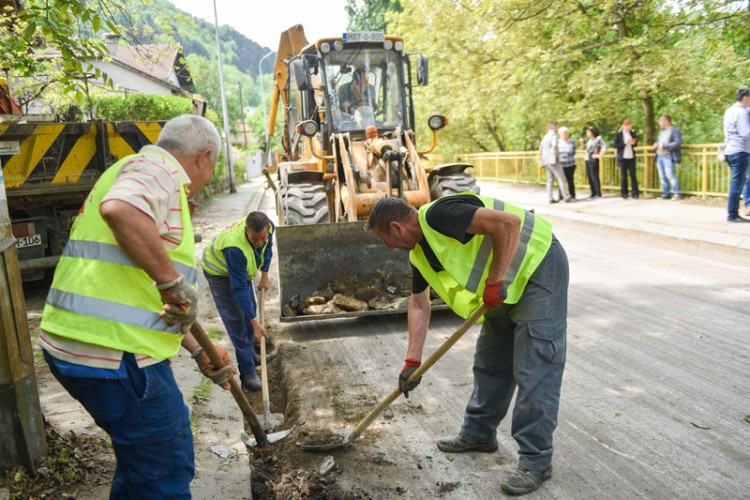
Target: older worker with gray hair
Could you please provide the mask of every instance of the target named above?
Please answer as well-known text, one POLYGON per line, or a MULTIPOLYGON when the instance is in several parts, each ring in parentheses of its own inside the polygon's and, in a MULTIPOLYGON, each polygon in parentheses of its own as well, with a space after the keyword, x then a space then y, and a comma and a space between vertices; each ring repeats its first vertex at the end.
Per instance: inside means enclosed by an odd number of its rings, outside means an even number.
POLYGON ((190 352, 204 375, 224 386, 232 370, 227 353, 217 347, 227 366, 217 371, 188 330, 197 316, 195 244, 188 203, 211 179, 222 143, 214 125, 204 118, 186 114, 167 121, 155 145, 144 146, 138 154, 127 156, 109 168, 100 176, 75 220, 66 246, 56 269, 42 317, 40 343, 52 374, 110 436, 117 461, 109 498, 189 498, 195 466, 189 413, 168 361, 183 347, 190 352))

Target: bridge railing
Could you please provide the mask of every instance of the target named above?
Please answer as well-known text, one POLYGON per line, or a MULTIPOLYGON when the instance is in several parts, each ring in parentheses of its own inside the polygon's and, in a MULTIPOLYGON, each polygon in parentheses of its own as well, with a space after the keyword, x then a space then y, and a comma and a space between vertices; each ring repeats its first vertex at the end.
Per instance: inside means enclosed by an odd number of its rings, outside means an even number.
MULTIPOLYGON (((676 170, 682 193, 696 196, 727 197, 731 174, 727 164, 719 161, 718 156, 719 144, 682 145, 682 163, 676 166, 676 170)), ((518 151, 516 152, 493 152, 460 154, 455 157, 455 161, 473 164, 473 169, 468 172, 480 179, 527 184, 545 184, 547 175, 539 166, 539 151, 518 151)), ((659 194, 661 190, 653 147, 636 147, 636 172, 641 192, 659 194)), ((613 148, 608 148, 606 155, 600 160, 600 180, 603 189, 620 191, 620 172, 613 148)), ((576 153, 576 166, 575 179, 576 185, 584 189, 588 186, 585 171, 583 151, 576 153)), ((428 166, 434 166, 452 159, 438 155, 429 155, 428 166)))

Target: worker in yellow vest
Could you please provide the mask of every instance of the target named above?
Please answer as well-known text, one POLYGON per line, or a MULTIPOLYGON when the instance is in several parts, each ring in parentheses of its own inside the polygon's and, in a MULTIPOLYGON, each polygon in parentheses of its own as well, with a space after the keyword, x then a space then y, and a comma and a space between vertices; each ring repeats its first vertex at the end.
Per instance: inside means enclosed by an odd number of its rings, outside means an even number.
POLYGON ((107 169, 96 183, 76 219, 55 273, 42 316, 40 343, 51 372, 65 388, 91 415, 97 424, 110 435, 117 463, 109 498, 190 498, 190 483, 194 476, 194 455, 189 413, 168 362, 177 353, 181 346, 188 350, 204 375, 226 388, 231 369, 227 352, 216 346, 228 366, 217 371, 188 329, 196 319, 198 303, 194 236, 187 200, 195 196, 211 179, 221 146, 220 136, 211 122, 195 115, 183 115, 166 122, 155 145, 149 145, 107 169))
POLYGON ((237 221, 224 230, 205 248, 201 261, 204 275, 208 283, 218 311, 235 348, 241 383, 247 391, 261 391, 261 380, 256 371, 256 355, 254 345, 263 336, 268 336, 265 327, 260 323, 257 312, 258 308, 253 290, 252 281, 260 270, 259 290, 269 290, 270 282, 268 273, 272 258, 273 234, 275 226, 263 212, 251 212, 245 219, 237 221))
POLYGON ((408 378, 420 365, 430 318, 430 287, 460 316, 467 318, 483 304, 490 310, 484 316, 474 358, 474 388, 465 410, 463 426, 457 436, 438 440, 438 448, 446 453, 493 452, 498 449, 496 433, 500 421, 506 416, 514 391, 518 388, 512 422, 512 434, 519 446, 519 463, 516 471, 501 483, 501 489, 508 494, 521 495, 535 490, 552 475, 553 432, 556 427, 562 377, 565 362, 568 273, 568 259, 546 220, 509 203, 469 192, 441 198, 416 210, 399 198, 381 198, 371 213, 367 227, 390 248, 409 250, 413 270, 412 291, 408 316, 409 338, 405 364, 399 376, 399 388, 406 395, 419 384, 419 379, 408 383, 408 378))

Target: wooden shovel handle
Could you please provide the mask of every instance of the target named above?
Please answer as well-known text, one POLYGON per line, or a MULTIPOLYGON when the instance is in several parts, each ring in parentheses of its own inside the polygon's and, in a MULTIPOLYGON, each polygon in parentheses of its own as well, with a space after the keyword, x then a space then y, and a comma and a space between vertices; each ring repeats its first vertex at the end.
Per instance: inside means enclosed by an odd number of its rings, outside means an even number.
MULTIPOLYGON (((258 447, 263 448, 268 447, 268 442, 266 434, 259 422, 250 404, 235 377, 231 376, 228 381, 230 385, 230 391, 242 412, 256 440, 258 447)), ((200 324, 196 320, 191 327, 191 332, 206 354, 213 365, 218 369, 225 366, 224 360, 219 355, 210 339, 200 324)))
MULTIPOLYGON (((409 381, 419 378, 443 356, 478 320, 486 311, 486 307, 482 305, 437 349, 413 372, 409 379, 409 381)), ((352 441, 358 437, 386 408, 402 394, 399 388, 396 388, 375 408, 359 423, 347 440, 352 441)))
MULTIPOLYGON (((269 388, 268 383, 268 375, 266 355, 266 341, 265 337, 261 337, 260 344, 261 373, 262 385, 262 399, 265 409, 266 402, 270 402, 269 388)), ((265 294, 265 290, 259 290, 258 307, 258 318, 261 325, 265 328, 265 315, 264 310, 265 294)))

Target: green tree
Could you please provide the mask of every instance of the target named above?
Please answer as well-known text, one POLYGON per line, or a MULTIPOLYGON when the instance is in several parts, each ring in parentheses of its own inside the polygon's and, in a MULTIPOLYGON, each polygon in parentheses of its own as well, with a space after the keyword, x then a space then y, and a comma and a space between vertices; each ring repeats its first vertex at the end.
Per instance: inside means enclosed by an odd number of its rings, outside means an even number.
POLYGON ((352 31, 377 31, 388 32, 388 25, 386 19, 386 12, 401 12, 400 0, 347 0, 345 7, 346 12, 349 19, 348 29, 352 31))
POLYGON ((581 132, 587 124, 596 124, 609 138, 626 116, 643 125, 647 140, 653 140, 656 118, 663 113, 672 114, 692 142, 717 139, 720 134, 720 114, 731 100, 735 88, 748 80, 750 73, 746 58, 748 13, 740 3, 720 0, 607 0, 566 2, 519 0, 430 1, 403 0, 403 12, 386 14, 391 31, 406 34, 407 52, 421 51, 431 57, 431 86, 418 90, 417 109, 430 103, 451 117, 453 125, 445 133, 450 150, 535 149, 548 121, 554 118, 581 132))

